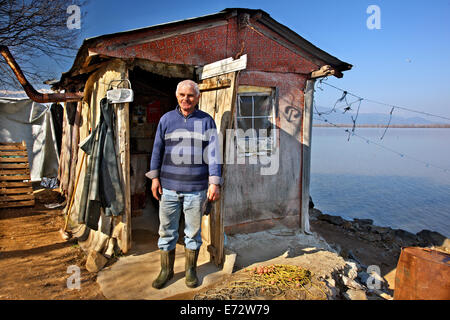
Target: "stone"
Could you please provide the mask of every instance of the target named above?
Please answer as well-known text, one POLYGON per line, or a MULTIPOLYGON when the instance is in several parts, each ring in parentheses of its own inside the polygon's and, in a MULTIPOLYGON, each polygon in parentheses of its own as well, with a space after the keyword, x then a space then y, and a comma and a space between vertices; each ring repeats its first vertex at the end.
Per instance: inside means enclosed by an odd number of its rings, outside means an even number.
POLYGON ((352 289, 350 289, 343 293, 343 296, 348 300, 368 300, 367 296, 364 290, 352 289))
POLYGON ((381 235, 382 236, 382 240, 384 241, 391 242, 395 239, 395 233, 392 229, 388 231, 388 232, 381 235))
POLYGON ((362 284, 367 285, 367 281, 370 276, 367 272, 363 271, 362 271, 358 273, 358 277, 357 278, 362 284))
POLYGON ((361 290, 363 290, 363 287, 358 283, 356 281, 349 278, 345 276, 340 277, 342 278, 343 283, 346 287, 361 290))
POLYGON ((342 217, 338 216, 336 216, 325 214, 321 214, 323 215, 319 215, 318 218, 320 220, 325 221, 331 224, 339 226, 342 226, 345 221, 342 217))
POLYGON ((381 235, 373 233, 359 232, 358 236, 362 239, 372 242, 379 241, 382 239, 381 235))
POLYGON ((354 262, 346 262, 345 271, 345 276, 346 276, 352 280, 353 280, 357 277, 358 273, 358 267, 356 263, 354 262))
POLYGON ((418 237, 414 234, 410 232, 400 229, 395 229, 394 232, 395 236, 395 240, 394 241, 398 243, 401 247, 413 246, 417 245, 419 241, 418 242, 418 237))
POLYGON ((373 226, 373 224, 370 228, 370 231, 373 232, 383 235, 383 234, 390 233, 388 232, 392 229, 387 227, 373 226))
POLYGON ((362 219, 354 218, 353 220, 359 224, 362 225, 371 225, 373 224, 373 220, 371 219, 362 219))
POLYGON ((93 250, 90 250, 90 251, 87 258, 86 265, 86 269, 90 272, 95 273, 99 271, 105 266, 108 261, 108 259, 101 254, 93 250))
POLYGON ((354 231, 352 232, 356 231, 356 230, 353 224, 349 221, 344 221, 344 224, 343 222, 342 226, 345 230, 354 231))
POLYGON ((445 244, 449 244, 448 238, 437 232, 424 229, 416 234, 419 238, 420 240, 420 244, 423 246, 445 246, 445 244))

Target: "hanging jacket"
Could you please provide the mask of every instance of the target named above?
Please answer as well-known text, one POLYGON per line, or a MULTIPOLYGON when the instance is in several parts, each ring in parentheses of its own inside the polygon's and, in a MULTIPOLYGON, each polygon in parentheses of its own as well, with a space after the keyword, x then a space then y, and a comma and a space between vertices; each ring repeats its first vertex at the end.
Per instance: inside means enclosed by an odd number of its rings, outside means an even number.
POLYGON ((124 210, 124 199, 121 186, 115 149, 113 126, 113 107, 108 103, 105 97, 100 102, 100 117, 99 122, 93 131, 84 141, 80 143, 80 148, 89 155, 80 203, 80 208, 78 222, 86 225, 92 229, 97 230, 100 213, 100 209, 103 208, 106 216, 117 216, 122 214, 124 210))

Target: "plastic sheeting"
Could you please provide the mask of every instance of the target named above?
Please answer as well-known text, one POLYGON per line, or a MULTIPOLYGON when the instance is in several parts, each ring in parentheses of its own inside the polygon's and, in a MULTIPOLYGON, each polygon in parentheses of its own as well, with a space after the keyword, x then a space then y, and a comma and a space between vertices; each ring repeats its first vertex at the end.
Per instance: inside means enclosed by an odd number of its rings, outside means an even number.
POLYGON ((30 99, 10 98, 0 97, 0 142, 18 142, 25 141, 27 146, 28 156, 30 167, 31 181, 39 181, 44 177, 50 178, 57 177, 58 169, 59 157, 52 117, 49 106, 34 102, 30 99))

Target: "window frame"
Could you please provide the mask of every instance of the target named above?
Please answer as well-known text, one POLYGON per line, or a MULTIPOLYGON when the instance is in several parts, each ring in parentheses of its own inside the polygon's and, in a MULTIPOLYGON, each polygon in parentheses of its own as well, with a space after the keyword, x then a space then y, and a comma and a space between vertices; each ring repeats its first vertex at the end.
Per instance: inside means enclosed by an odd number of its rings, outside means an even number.
POLYGON ((235 130, 242 129, 244 128, 239 128, 238 121, 240 119, 252 119, 251 129, 259 130, 255 128, 255 119, 267 119, 271 124, 271 135, 264 138, 261 138, 257 136, 252 138, 247 136, 242 137, 238 137, 236 132, 235 139, 237 151, 237 154, 241 156, 268 155, 274 152, 278 146, 277 145, 277 111, 278 101, 277 88, 271 87, 258 87, 252 86, 253 90, 239 92, 239 88, 237 93, 235 119, 235 130), (253 96, 263 96, 270 97, 271 109, 270 115, 265 116, 259 115, 255 115, 255 102, 253 96), (252 116, 241 116, 240 97, 252 97, 252 116), (256 141, 256 151, 250 151, 248 148, 249 144, 245 143, 251 139, 256 141), (260 147, 265 141, 268 147, 261 151, 260 147))

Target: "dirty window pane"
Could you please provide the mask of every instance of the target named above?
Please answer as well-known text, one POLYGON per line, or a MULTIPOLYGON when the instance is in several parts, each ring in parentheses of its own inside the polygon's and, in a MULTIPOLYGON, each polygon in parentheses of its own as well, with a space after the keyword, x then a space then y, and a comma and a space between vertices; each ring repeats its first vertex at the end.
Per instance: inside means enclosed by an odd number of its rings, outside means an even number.
POLYGON ((272 105, 271 100, 272 100, 270 96, 254 96, 254 116, 270 116, 272 113, 272 105))
POLYGON ((239 117, 237 118, 238 124, 238 128, 243 130, 244 132, 252 128, 252 118, 239 118, 239 117))
POLYGON ((252 96, 240 96, 239 99, 239 116, 252 116, 252 96))
POLYGON ((271 135, 271 131, 273 127, 273 125, 270 121, 270 118, 255 118, 254 121, 254 125, 257 132, 257 136, 260 137, 268 137, 271 135))

